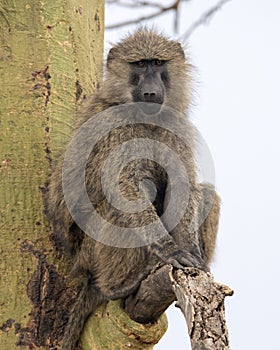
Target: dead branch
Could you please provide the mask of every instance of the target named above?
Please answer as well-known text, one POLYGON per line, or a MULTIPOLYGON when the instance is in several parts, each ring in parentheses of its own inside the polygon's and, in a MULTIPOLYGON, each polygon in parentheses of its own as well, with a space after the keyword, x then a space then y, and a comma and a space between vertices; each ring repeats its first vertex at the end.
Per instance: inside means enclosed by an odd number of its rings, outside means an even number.
POLYGON ((224 301, 225 297, 233 294, 233 291, 228 287, 214 282, 212 274, 193 268, 186 268, 185 271, 180 270, 176 270, 170 265, 166 265, 154 270, 141 284, 136 294, 131 296, 124 301, 124 309, 133 320, 144 324, 154 322, 167 308, 173 301, 177 299, 177 303, 184 315, 188 326, 188 331, 192 346, 192 350, 225 350, 229 349, 229 340, 225 317, 224 301))
POLYGON ((192 268, 186 268, 185 271, 180 270, 176 271, 170 270, 170 278, 173 285, 173 289, 177 299, 177 303, 184 315, 188 326, 188 331, 191 341, 192 350, 225 350, 229 349, 229 340, 225 317, 224 300, 226 296, 230 296, 234 293, 230 288, 224 285, 214 282, 212 274, 192 268))
POLYGON ((180 39, 183 41, 186 41, 198 27, 204 25, 210 21, 213 17, 223 6, 223 5, 232 0, 221 0, 214 6, 209 9, 199 17, 199 19, 195 21, 181 37, 180 39))
MULTIPOLYGON (((137 24, 143 21, 151 19, 159 16, 169 11, 175 11, 177 14, 178 7, 181 1, 182 0, 177 0, 169 6, 165 7, 159 4, 153 4, 153 5, 149 2, 141 2, 139 3, 141 7, 149 6, 158 8, 158 10, 149 15, 147 15, 134 19, 126 21, 124 21, 114 24, 106 26, 106 29, 110 29, 108 30, 115 29, 121 27, 127 26, 128 25, 137 24)), ((128 7, 128 3, 120 2, 114 0, 109 3, 113 4, 111 3, 115 3, 118 5, 120 5, 128 7)), ((134 7, 137 6, 137 1, 134 6, 134 7)))
POLYGON ((156 3, 152 1, 142 1, 138 0, 134 1, 114 0, 106 0, 106 3, 110 5, 113 4, 123 7, 129 8, 142 7, 149 7, 162 8, 162 6, 160 3, 156 3))
MULTIPOLYGON (((106 2, 110 5, 115 4, 118 6, 132 9, 135 8, 148 8, 148 7, 157 9, 153 13, 129 20, 106 26, 106 29, 114 29, 126 26, 140 23, 143 21, 149 20, 159 16, 167 12, 171 11, 175 13, 174 22, 174 31, 177 32, 178 30, 179 14, 179 6, 183 1, 188 2, 192 0, 176 0, 170 5, 165 7, 157 2, 141 0, 137 1, 115 0, 107 0, 106 2)), ((198 18, 187 30, 180 38, 182 41, 186 41, 192 34, 197 28, 208 23, 213 17, 223 6, 223 5, 232 0, 220 0, 218 3, 209 9, 198 18)))

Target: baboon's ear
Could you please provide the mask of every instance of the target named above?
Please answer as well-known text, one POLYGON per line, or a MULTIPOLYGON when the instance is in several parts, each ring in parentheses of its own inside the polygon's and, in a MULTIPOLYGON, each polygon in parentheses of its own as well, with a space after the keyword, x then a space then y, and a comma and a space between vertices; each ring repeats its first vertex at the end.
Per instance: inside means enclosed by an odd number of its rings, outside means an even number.
POLYGON ((176 50, 175 51, 179 52, 182 56, 182 58, 185 58, 185 54, 184 50, 181 45, 181 44, 177 42, 175 43, 176 45, 176 50))
POLYGON ((114 48, 111 48, 107 56, 107 65, 108 67, 112 60, 114 60, 116 57, 117 49, 113 47, 114 48))

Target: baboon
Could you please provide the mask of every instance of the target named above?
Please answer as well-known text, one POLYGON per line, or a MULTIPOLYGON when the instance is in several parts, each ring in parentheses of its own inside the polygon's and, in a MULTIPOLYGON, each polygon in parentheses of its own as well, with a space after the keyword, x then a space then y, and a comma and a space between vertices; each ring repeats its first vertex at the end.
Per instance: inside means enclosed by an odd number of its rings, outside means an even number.
MULTIPOLYGON (((138 159, 126 164, 120 174, 119 183, 120 191, 127 200, 132 202, 144 195, 148 199, 153 191, 145 184, 144 179, 151 181, 156 189, 156 194, 150 205, 139 213, 123 212, 113 206, 103 192, 101 180, 103 163, 113 149, 121 143, 137 138, 146 139, 155 139, 171 148, 180 158, 188 174, 189 195, 187 208, 179 223, 170 230, 163 220, 159 226, 161 231, 158 240, 142 246, 125 248, 103 244, 83 232, 74 221, 65 202, 62 185, 62 176, 63 158, 58 163, 50 179, 46 201, 46 212, 52 226, 53 237, 58 249, 71 256, 73 261, 72 274, 80 284, 80 292, 69 318, 62 344, 62 350, 74 350, 76 346, 87 317, 101 304, 109 300, 126 298, 137 290, 142 280, 146 278, 156 265, 172 264, 175 268, 194 267, 208 271, 214 252, 219 213, 219 199, 212 185, 197 183, 197 169, 194 153, 194 134, 190 123, 188 133, 188 145, 184 144, 180 138, 170 132, 156 125, 140 123, 114 129, 94 146, 88 159, 85 174, 85 182, 88 195, 92 204, 99 215, 117 227, 142 227, 160 218, 168 204, 169 179, 166 170, 153 159, 138 159), (200 214, 205 214, 206 219, 200 227, 197 219, 200 214), (212 208, 209 213, 204 213, 208 204, 212 208)), ((125 106, 135 102, 159 106, 159 111, 151 111, 161 116, 161 108, 168 107, 187 119, 185 114, 190 104, 191 94, 191 67, 179 42, 170 40, 152 30, 140 29, 117 44, 108 53, 106 78, 97 92, 92 95, 81 109, 78 116, 78 127, 100 112, 107 110, 114 114, 113 106, 125 106)), ((111 166, 122 161, 123 154, 119 154, 111 166)), ((77 203, 76 209, 82 211, 77 203)), ((158 233, 151 232, 156 238, 158 233)), ((149 322, 156 320, 145 320, 149 322)))

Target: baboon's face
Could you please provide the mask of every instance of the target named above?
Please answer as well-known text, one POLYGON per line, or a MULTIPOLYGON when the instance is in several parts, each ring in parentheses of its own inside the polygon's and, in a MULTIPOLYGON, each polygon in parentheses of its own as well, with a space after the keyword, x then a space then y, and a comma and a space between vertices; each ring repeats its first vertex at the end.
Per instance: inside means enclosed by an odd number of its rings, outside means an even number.
POLYGON ((132 93, 133 101, 136 102, 144 102, 162 104, 164 103, 166 93, 166 89, 168 89, 169 81, 167 66, 168 66, 167 61, 154 59, 150 60, 142 60, 135 62, 130 62, 131 71, 129 84, 133 85, 132 93))

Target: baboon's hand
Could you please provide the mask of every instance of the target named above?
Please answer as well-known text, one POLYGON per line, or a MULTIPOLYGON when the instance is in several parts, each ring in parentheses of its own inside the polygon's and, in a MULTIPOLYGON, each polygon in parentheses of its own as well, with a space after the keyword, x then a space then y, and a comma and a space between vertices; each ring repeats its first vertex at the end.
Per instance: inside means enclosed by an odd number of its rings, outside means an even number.
POLYGON ((184 269, 186 267, 192 267, 200 269, 205 271, 209 271, 209 270, 202 258, 199 256, 186 251, 184 251, 178 250, 175 255, 167 257, 166 262, 171 264, 176 268, 180 269, 184 269))
POLYGON ((154 242, 151 246, 152 252, 156 255, 163 261, 167 264, 171 264, 176 268, 183 269, 186 267, 193 267, 204 270, 204 271, 208 271, 208 268, 202 258, 199 254, 199 251, 192 252, 185 250, 181 250, 175 242, 170 238, 169 239, 165 239, 161 241, 154 242))

